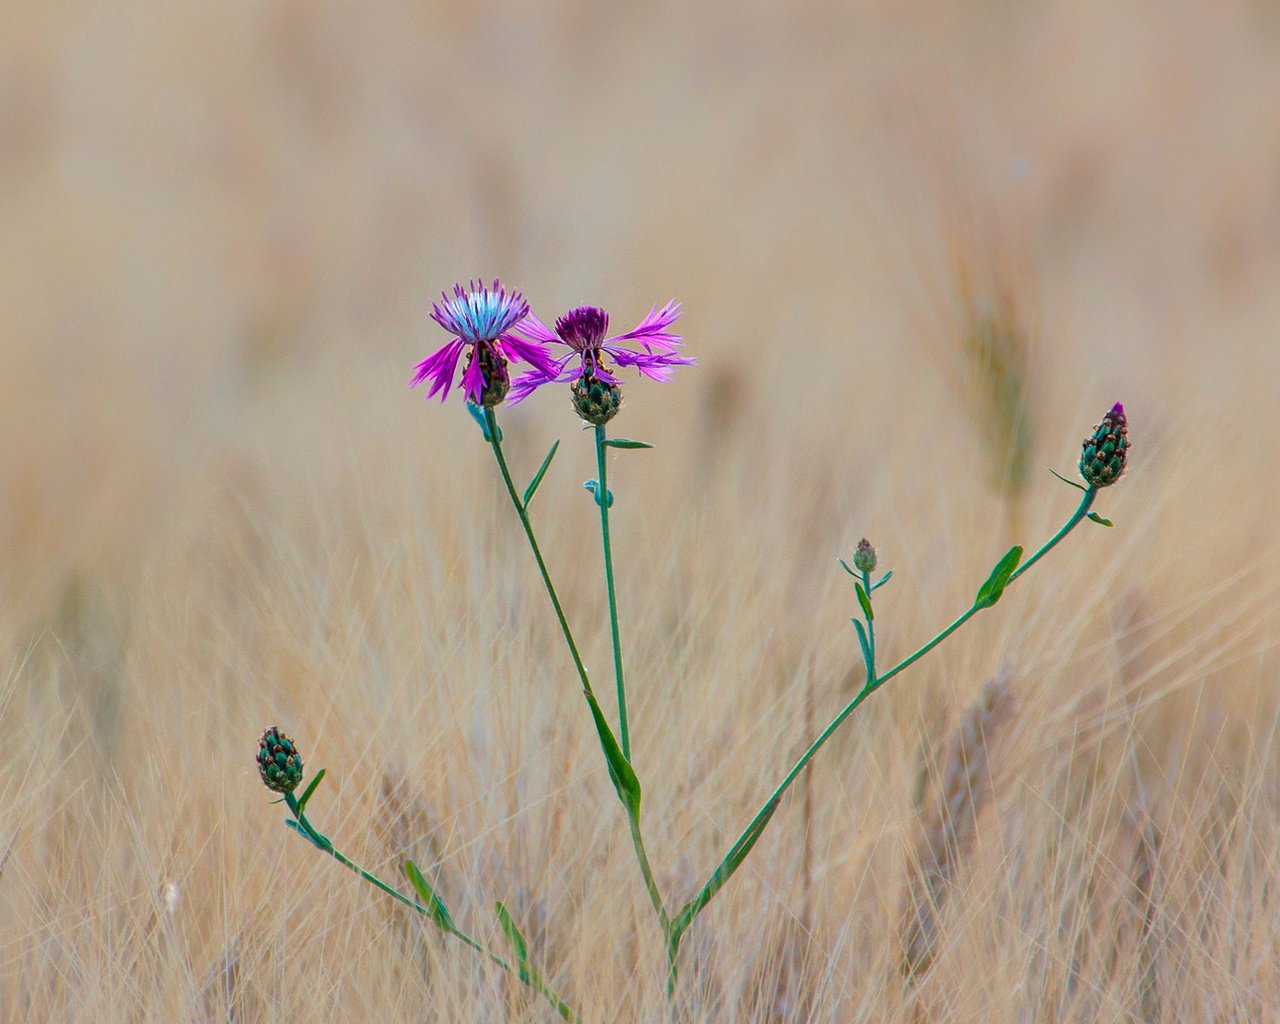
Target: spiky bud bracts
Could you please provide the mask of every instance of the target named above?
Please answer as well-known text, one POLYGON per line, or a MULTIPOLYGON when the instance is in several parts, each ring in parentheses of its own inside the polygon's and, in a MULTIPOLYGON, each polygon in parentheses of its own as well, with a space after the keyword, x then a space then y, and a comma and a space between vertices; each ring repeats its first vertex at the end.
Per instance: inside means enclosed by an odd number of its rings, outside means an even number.
POLYGON ((615 383, 609 383, 590 374, 585 374, 571 384, 572 404, 577 415, 586 422, 597 426, 605 424, 617 414, 622 401, 622 389, 615 383))
POLYGON ((269 789, 281 793, 291 793, 303 779, 303 762, 292 739, 275 725, 266 729, 261 737, 257 759, 259 772, 263 782, 269 789))
POLYGON ((859 541, 853 556, 853 564, 857 570, 866 574, 874 571, 878 562, 876 550, 867 539, 863 538, 859 541))
POLYGON ((1100 488, 1114 484, 1125 472, 1130 445, 1127 435, 1127 420, 1122 404, 1117 402, 1097 426, 1092 435, 1083 442, 1079 470, 1083 478, 1091 487, 1100 488))

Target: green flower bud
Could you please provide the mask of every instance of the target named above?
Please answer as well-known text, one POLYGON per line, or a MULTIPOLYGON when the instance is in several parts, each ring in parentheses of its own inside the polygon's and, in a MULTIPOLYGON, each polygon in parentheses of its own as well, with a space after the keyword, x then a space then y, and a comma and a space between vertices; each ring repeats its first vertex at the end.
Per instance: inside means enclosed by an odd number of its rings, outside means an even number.
POLYGON ((853 564, 860 572, 869 573, 874 571, 878 562, 876 550, 867 539, 863 537, 857 545, 853 558, 853 564))
POLYGON ((595 425, 604 425, 616 415, 622 402, 622 391, 619 385, 604 382, 587 373, 571 385, 573 407, 577 415, 586 422, 595 425))
POLYGON ((1100 488, 1113 484, 1122 476, 1126 468, 1130 444, 1127 437, 1127 420, 1121 403, 1116 403, 1095 429, 1092 435, 1083 442, 1079 470, 1083 478, 1091 487, 1100 488))
POLYGON ((303 779, 303 762, 291 738, 277 727, 273 726, 265 730, 261 738, 257 758, 259 772, 263 782, 269 789, 282 793, 291 793, 303 779))

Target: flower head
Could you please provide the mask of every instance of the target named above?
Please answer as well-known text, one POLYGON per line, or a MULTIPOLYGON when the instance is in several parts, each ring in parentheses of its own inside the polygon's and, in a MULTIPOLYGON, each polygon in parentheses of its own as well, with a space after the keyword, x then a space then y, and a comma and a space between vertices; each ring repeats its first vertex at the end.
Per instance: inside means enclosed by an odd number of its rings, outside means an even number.
POLYGON ((1116 482, 1125 472, 1130 445, 1127 435, 1127 420, 1122 403, 1117 402, 1097 426, 1092 435, 1083 441, 1079 470, 1086 482, 1093 488, 1106 487, 1116 482))
POLYGON ((261 737, 257 759, 259 772, 264 784, 275 792, 291 793, 303 778, 303 762, 291 738, 275 725, 265 730, 261 737))
POLYGON ((501 403, 511 383, 506 369, 508 358, 531 363, 537 372, 553 373, 557 367, 542 342, 524 338, 512 332, 529 314, 529 305, 520 292, 509 293, 496 278, 489 288, 473 280, 466 289, 455 283, 453 297, 443 293, 440 301, 432 304, 431 317, 454 336, 452 340, 416 366, 410 387, 431 379, 429 398, 439 392, 442 402, 452 385, 458 361, 464 349, 470 348, 461 383, 469 401, 490 406, 501 403))
POLYGON ((875 549, 866 538, 862 538, 857 545, 853 558, 854 565, 860 572, 867 573, 874 571, 877 565, 877 554, 875 549))
POLYGON ((565 345, 570 350, 564 355, 553 359, 550 373, 538 368, 519 377, 513 383, 512 402, 521 400, 545 384, 595 380, 614 387, 620 385, 608 360, 619 366, 634 366, 643 375, 657 381, 670 381, 676 366, 693 364, 696 360, 677 354, 681 339, 669 329, 680 315, 680 305, 672 301, 660 308, 654 306, 642 321, 632 330, 611 337, 607 336, 609 320, 606 310, 592 306, 576 307, 557 319, 554 332, 531 313, 516 330, 533 343, 565 345), (623 343, 636 342, 635 348, 623 343))

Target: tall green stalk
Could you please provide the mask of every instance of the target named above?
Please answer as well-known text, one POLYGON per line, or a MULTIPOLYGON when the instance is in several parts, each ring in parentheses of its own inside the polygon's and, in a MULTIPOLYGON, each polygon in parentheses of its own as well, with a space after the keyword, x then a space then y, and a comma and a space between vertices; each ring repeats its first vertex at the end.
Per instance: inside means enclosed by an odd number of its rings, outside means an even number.
POLYGON ((598 475, 596 499, 600 514, 603 556, 607 588, 615 678, 619 716, 619 737, 623 756, 630 762, 631 754, 625 684, 617 608, 609 520, 609 510, 612 502, 607 483, 606 434, 604 425, 598 424, 594 427, 598 475))

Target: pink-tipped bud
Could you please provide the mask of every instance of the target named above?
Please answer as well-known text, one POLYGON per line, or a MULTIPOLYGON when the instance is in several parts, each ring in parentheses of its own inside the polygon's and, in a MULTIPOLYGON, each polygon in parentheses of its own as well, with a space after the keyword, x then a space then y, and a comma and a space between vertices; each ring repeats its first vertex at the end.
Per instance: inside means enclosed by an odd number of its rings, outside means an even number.
POLYGON ((1092 435, 1083 442, 1079 470, 1083 478, 1091 487, 1100 488, 1108 486, 1120 479, 1126 469, 1128 452, 1131 447, 1127 436, 1127 420, 1122 403, 1117 402, 1097 426, 1092 435))
POLYGON ((865 573, 870 573, 874 571, 878 562, 876 550, 867 539, 863 538, 858 542, 853 558, 853 564, 858 571, 865 573))

